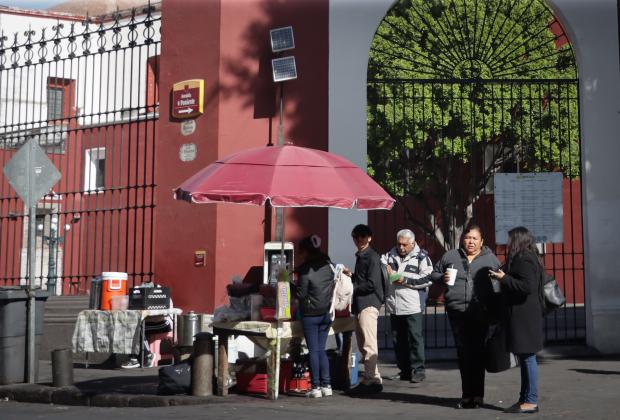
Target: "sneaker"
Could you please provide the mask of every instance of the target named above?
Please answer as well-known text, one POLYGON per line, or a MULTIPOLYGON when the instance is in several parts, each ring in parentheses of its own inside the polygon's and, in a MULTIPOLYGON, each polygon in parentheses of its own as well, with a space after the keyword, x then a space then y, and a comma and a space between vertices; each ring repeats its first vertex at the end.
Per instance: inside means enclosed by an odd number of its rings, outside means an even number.
POLYGON ((322 389, 320 388, 313 388, 305 395, 309 398, 320 398, 323 396, 322 389))
POLYGON ((349 389, 346 393, 353 396, 360 395, 365 395, 370 393, 369 390, 369 385, 362 383, 359 384, 353 388, 349 389))
POLYGON ((382 392, 383 388, 382 384, 378 383, 364 384, 366 383, 360 383, 359 385, 349 391, 349 395, 368 395, 377 393, 382 392))
POLYGON ((413 383, 420 383, 424 381, 426 377, 425 374, 425 373, 420 372, 418 373, 414 373, 411 378, 410 381, 413 383))
POLYGON ((369 385, 369 389, 370 393, 379 393, 383 391, 383 385, 380 383, 373 383, 369 385))
POLYGON ((125 362, 121 365, 121 368, 126 369, 131 369, 140 367, 140 364, 137 358, 131 358, 125 362))
POLYGON ((412 377, 411 374, 406 374, 402 372, 399 372, 399 373, 386 377, 385 378, 385 379, 392 380, 410 381, 412 377))
POLYGON ((332 396, 333 394, 332 389, 330 385, 326 385, 328 386, 322 387, 320 389, 323 397, 325 397, 332 396))

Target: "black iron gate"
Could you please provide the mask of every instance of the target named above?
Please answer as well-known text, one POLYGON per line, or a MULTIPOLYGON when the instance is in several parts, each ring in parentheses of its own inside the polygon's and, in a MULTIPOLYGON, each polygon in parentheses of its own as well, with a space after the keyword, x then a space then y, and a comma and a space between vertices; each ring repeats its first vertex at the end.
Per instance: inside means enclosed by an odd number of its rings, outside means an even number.
MULTIPOLYGON (((430 250, 435 262, 444 251, 457 246, 463 224, 472 218, 483 227, 486 242, 502 260, 506 251, 503 245, 494 245, 493 174, 500 172, 561 172, 564 176, 564 243, 540 243, 546 267, 559 281, 568 298, 567 306, 546 318, 546 341, 580 341, 585 340, 583 246, 581 226, 581 197, 580 178, 581 170, 577 80, 402 80, 371 80, 368 84, 368 140, 369 166, 371 174, 399 200, 392 214, 377 212, 369 217, 374 230, 386 234, 378 240, 386 248, 394 243, 394 233, 404 227, 412 228, 423 246, 430 250)), ((451 347, 452 343, 439 289, 433 291, 427 313, 427 348, 451 347)))
MULTIPOLYGON (((571 45, 560 23, 542 0, 400 0, 395 3, 378 27, 371 46, 368 70, 368 139, 369 171, 377 181, 399 199, 395 211, 388 215, 378 213, 370 216, 370 222, 387 237, 378 238, 384 247, 394 244, 393 234, 403 226, 411 227, 436 260, 446 250, 456 247, 464 225, 473 218, 483 227, 486 241, 502 259, 505 250, 494 243, 493 175, 498 172, 559 172, 563 173, 564 215, 564 243, 540 243, 547 269, 552 271, 568 295, 569 304, 546 319, 547 341, 579 341, 585 338, 583 255, 581 224, 580 177, 581 173, 577 69, 571 45)), ((452 343, 438 290, 434 290, 427 318, 427 348, 451 347, 452 343)))
MULTIPOLYGON (((161 15, 159 6, 150 5, 144 8, 120 12, 83 21, 51 19, 32 14, 30 26, 15 34, 1 33, 0 45, 0 167, 4 167, 22 144, 35 138, 62 174, 62 179, 39 203, 37 213, 37 283, 60 294, 77 294, 86 292, 88 279, 105 271, 128 272, 130 284, 152 278, 152 260, 155 130, 159 109, 158 83, 161 15)), ((28 277, 26 261, 28 214, 27 208, 0 174, 0 284, 24 284, 28 277)))

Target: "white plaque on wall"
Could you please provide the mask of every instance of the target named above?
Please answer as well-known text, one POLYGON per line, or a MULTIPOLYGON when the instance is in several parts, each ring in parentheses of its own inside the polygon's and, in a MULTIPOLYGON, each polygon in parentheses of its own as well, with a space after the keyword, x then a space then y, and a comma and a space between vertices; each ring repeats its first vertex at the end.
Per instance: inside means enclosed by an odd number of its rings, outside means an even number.
POLYGON ((197 150, 196 145, 193 143, 188 143, 181 145, 181 146, 179 150, 179 157, 181 161, 186 162, 192 161, 196 158, 197 150))
POLYGON ((181 123, 181 133, 183 136, 187 136, 192 134, 195 132, 196 128, 196 121, 192 119, 193 120, 186 120, 181 123))
POLYGON ((497 244, 507 244, 508 231, 517 226, 523 226, 530 230, 537 243, 563 243, 563 173, 495 173, 494 178, 495 237, 497 244))

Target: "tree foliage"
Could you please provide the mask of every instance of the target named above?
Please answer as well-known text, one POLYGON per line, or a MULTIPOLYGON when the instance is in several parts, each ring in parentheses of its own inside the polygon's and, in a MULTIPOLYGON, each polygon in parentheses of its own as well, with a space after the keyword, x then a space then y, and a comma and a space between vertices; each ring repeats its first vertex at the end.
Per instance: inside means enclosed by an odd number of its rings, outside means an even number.
POLYGON ((576 70, 573 53, 562 32, 555 34, 549 29, 554 17, 544 4, 537 0, 469 0, 451 1, 429 0, 404 0, 395 4, 379 26, 372 44, 368 72, 368 133, 369 173, 397 199, 412 195, 425 209, 425 218, 409 213, 411 221, 447 248, 454 246, 462 226, 474 217, 474 205, 483 193, 490 191, 493 174, 498 171, 510 172, 561 171, 569 178, 579 177, 580 171, 576 70))

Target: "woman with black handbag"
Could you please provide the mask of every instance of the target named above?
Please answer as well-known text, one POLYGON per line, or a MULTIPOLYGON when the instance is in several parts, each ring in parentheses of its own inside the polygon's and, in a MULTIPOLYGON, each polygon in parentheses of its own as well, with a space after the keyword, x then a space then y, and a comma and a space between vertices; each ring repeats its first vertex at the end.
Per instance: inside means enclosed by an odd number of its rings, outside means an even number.
POLYGON ((509 231, 509 237, 507 246, 506 273, 500 269, 496 271, 490 271, 489 275, 500 282, 502 292, 508 305, 508 349, 517 356, 521 367, 521 388, 518 402, 504 410, 508 413, 534 413, 539 411, 538 402, 538 368, 536 358, 536 353, 543 348, 543 312, 541 302, 541 276, 542 266, 539 260, 538 253, 534 239, 530 232, 525 227, 518 227, 509 231))

